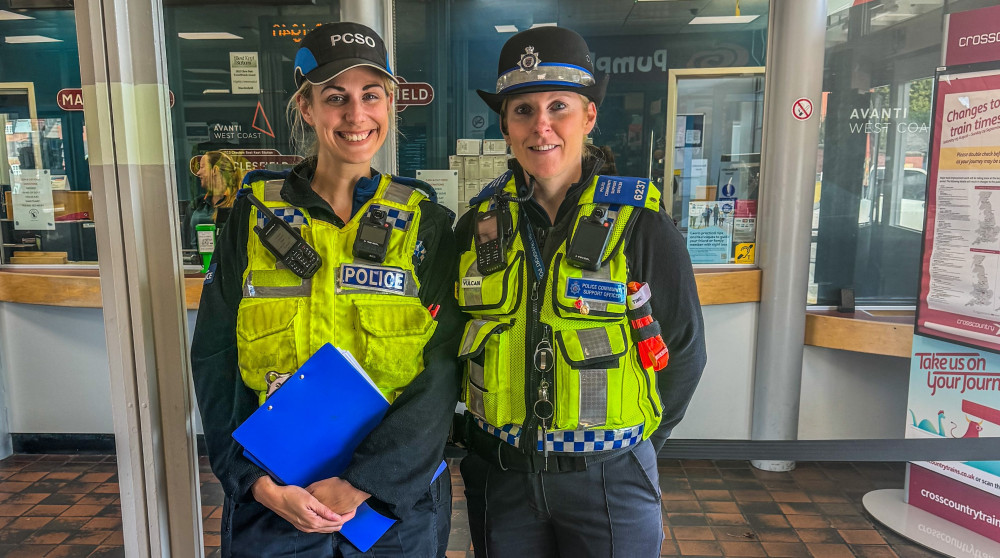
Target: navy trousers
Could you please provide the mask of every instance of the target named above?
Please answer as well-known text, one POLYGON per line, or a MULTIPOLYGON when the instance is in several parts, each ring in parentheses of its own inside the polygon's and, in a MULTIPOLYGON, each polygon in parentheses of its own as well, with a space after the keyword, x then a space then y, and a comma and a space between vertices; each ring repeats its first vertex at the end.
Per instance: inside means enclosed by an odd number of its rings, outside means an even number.
POLYGON ((259 503, 236 503, 227 497, 222 517, 222 557, 227 558, 327 558, 384 557, 389 558, 440 558, 445 555, 450 527, 451 503, 451 485, 449 473, 445 471, 433 483, 407 516, 396 522, 367 552, 362 553, 339 534, 307 533, 300 531, 259 503))
POLYGON ((655 451, 648 440, 635 446, 633 450, 579 472, 529 473, 506 470, 472 453, 461 462, 474 549, 477 558, 612 558, 651 558, 659 556, 663 538, 660 495, 655 451))

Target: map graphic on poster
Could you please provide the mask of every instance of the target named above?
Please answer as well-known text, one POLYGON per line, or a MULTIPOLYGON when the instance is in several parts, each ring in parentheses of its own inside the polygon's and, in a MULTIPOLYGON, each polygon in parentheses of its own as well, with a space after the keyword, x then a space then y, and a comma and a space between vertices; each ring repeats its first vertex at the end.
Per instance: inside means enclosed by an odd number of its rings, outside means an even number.
POLYGON ((936 83, 934 130, 932 145, 926 230, 920 295, 917 312, 917 333, 1000 352, 1000 199, 1000 70, 939 74, 936 83))

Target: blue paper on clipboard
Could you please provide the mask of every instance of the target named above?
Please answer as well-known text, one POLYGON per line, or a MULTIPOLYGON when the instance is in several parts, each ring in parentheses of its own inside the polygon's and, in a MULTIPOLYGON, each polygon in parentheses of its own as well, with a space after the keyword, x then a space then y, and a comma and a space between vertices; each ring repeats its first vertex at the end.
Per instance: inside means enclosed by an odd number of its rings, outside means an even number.
MULTIPOLYGON (((246 457, 263 468, 276 479, 288 485, 307 486, 316 481, 341 475, 349 464, 355 449, 369 432, 381 421, 389 407, 389 403, 349 353, 327 344, 321 348, 233 433, 234 439, 242 445, 246 457)), ((344 524, 341 533, 362 552, 367 551, 396 521, 381 515, 363 503, 353 519, 344 524)), ((434 475, 435 479, 447 467, 443 461, 434 475)))

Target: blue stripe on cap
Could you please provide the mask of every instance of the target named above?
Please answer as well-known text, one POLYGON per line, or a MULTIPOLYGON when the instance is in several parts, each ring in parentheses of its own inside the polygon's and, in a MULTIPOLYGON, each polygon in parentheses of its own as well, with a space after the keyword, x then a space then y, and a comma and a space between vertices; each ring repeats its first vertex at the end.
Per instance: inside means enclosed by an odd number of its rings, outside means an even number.
POLYGON ((568 81, 545 80, 547 81, 532 81, 519 84, 503 89, 500 93, 531 86, 542 85, 563 85, 575 87, 586 87, 582 84, 568 81))
POLYGON ((308 48, 302 47, 297 52, 294 63, 295 65, 295 70, 299 71, 304 76, 318 67, 318 64, 314 55, 308 48))

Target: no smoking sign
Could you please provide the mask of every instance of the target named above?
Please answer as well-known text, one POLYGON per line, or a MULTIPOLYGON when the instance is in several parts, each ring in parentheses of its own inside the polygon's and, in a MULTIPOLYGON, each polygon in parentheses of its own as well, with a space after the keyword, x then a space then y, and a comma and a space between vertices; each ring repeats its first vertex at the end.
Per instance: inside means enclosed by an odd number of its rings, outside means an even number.
POLYGON ((800 121, 804 121, 810 118, 813 112, 813 102, 807 98, 799 98, 792 104, 792 113, 795 118, 800 121))

